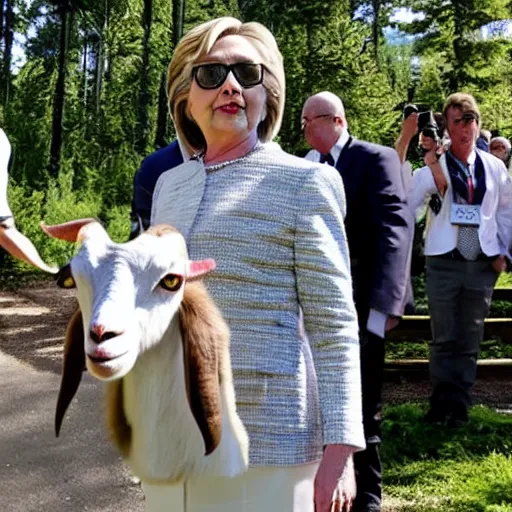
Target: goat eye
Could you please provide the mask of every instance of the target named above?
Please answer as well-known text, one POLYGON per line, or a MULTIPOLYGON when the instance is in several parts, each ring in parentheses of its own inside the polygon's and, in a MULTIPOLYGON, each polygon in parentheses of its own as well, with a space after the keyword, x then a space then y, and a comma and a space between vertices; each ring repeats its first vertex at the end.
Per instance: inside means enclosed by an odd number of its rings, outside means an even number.
POLYGON ((73 278, 73 277, 70 276, 62 281, 62 287, 70 289, 71 288, 75 288, 75 282, 73 278))
POLYGON ((71 273, 71 269, 69 264, 61 268, 57 274, 56 284, 62 288, 68 289, 75 288, 76 284, 74 279, 71 273))
POLYGON ((169 274, 162 278, 159 284, 163 288, 168 291, 172 291, 172 292, 176 291, 181 287, 183 280, 181 276, 173 274, 169 274))

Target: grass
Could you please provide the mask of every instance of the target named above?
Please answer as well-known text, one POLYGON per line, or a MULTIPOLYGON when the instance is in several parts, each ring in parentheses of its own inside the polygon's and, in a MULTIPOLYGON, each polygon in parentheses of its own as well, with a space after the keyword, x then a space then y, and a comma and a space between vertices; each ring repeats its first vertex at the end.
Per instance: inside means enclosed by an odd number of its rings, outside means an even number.
POLYGON ((512 272, 504 272, 500 274, 500 275, 497 282, 496 287, 507 288, 511 288, 512 286, 512 272))
POLYGON ((473 407, 470 424, 460 430, 426 424, 422 419, 427 407, 419 403, 386 407, 383 426, 384 440, 382 451, 384 470, 385 511, 397 512, 512 512, 512 417, 496 413, 492 410, 483 406, 473 407))

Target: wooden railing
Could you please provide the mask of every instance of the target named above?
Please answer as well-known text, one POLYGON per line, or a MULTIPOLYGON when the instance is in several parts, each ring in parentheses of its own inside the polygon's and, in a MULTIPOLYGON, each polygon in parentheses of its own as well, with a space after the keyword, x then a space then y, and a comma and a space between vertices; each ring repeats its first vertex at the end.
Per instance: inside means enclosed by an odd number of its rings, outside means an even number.
MULTIPOLYGON (((431 339, 430 316, 416 315, 403 317, 398 327, 389 333, 386 338, 387 342, 395 343, 403 341, 423 343, 427 343, 431 339)), ((428 359, 404 359, 386 362, 386 380, 422 380, 428 378, 428 359)), ((480 359, 478 363, 478 369, 477 378, 512 378, 512 359, 480 359)), ((497 338, 504 344, 512 344, 512 318, 487 318, 485 322, 484 339, 497 338)), ((496 288, 493 294, 493 301, 512 301, 512 289, 496 288)))

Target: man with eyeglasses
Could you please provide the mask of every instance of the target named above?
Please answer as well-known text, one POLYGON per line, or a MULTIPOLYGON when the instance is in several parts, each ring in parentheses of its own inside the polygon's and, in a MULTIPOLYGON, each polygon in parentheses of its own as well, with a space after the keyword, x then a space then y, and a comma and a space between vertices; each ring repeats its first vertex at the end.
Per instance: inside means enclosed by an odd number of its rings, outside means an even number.
POLYGON ((331 92, 322 92, 311 97, 305 102, 302 113, 302 125, 306 141, 313 149, 306 155, 307 159, 335 166, 343 179, 347 203, 345 226, 350 251, 354 296, 359 319, 363 400, 363 417, 367 449, 354 455, 357 487, 357 496, 353 508, 354 512, 377 512, 381 511, 382 473, 379 452, 381 433, 382 388, 384 365, 384 341, 386 332, 396 326, 408 299, 409 255, 413 233, 413 219, 407 205, 399 158, 393 149, 357 140, 350 135, 342 101, 331 92))

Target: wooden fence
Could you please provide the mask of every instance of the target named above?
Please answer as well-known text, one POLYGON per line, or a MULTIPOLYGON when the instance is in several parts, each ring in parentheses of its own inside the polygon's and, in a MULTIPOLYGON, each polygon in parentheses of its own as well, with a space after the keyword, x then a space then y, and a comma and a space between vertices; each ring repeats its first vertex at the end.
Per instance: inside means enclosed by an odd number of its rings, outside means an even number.
MULTIPOLYGON (((403 341, 422 343, 427 343, 431 338, 430 320, 429 316, 415 315, 403 317, 398 327, 387 335, 386 341, 393 343, 403 341)), ((421 380, 428 379, 428 359, 404 359, 385 362, 385 378, 390 381, 401 380, 421 380)), ((492 378, 497 379, 507 379, 512 378, 512 359, 480 359, 478 363, 478 379, 492 378)), ((512 318, 487 318, 485 324, 484 339, 497 338, 504 344, 512 344, 512 318)), ((494 290, 493 301, 512 301, 512 289, 498 288, 494 290)))

